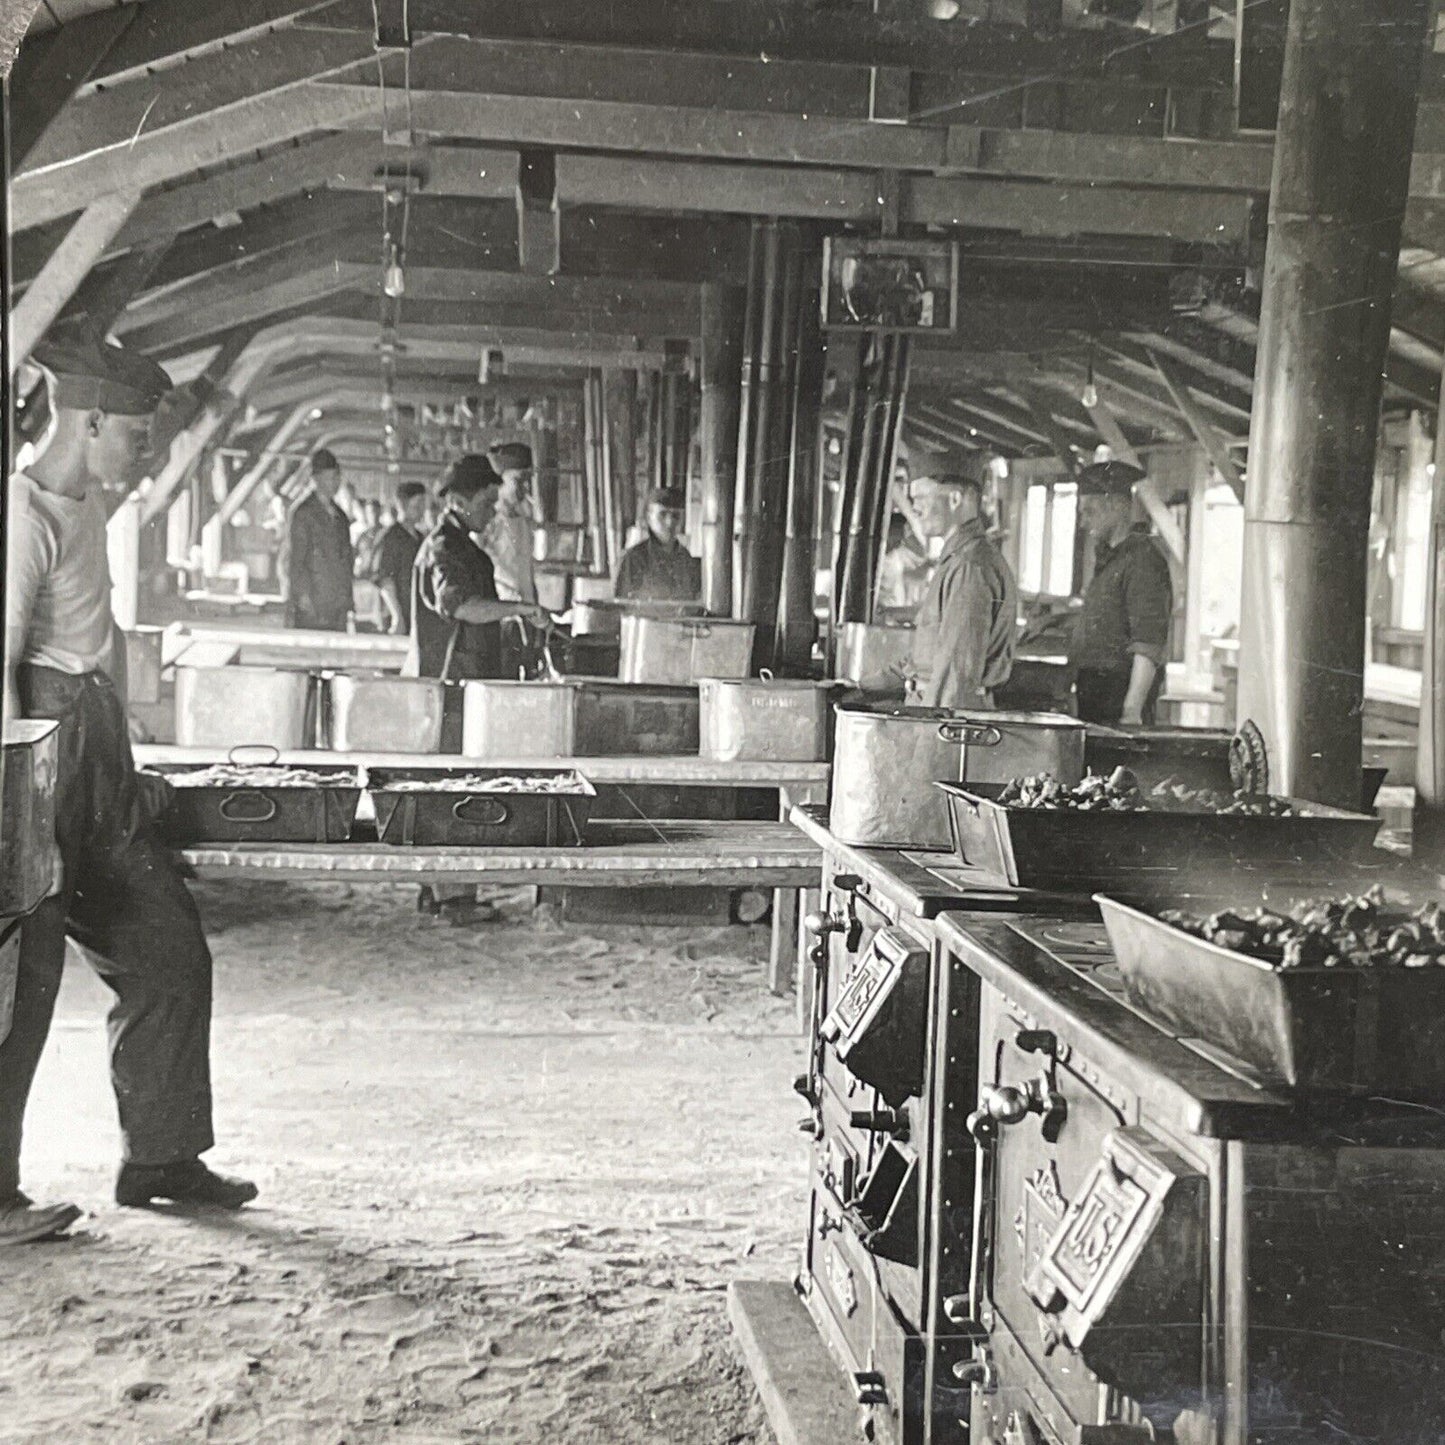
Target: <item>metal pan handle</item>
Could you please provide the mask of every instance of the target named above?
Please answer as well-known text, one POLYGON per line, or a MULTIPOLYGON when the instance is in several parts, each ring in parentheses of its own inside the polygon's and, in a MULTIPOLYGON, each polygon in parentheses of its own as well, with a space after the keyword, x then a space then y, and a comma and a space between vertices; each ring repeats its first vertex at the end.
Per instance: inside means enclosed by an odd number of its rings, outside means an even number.
POLYGON ((484 826, 502 826, 511 818, 511 810, 503 800, 495 796, 485 795, 472 795, 456 801, 452 809, 453 817, 459 822, 484 826), (469 811, 473 805, 480 805, 487 816, 470 816, 469 811))
POLYGON ((275 818, 279 808, 275 800, 262 793, 248 790, 230 793, 221 799, 218 805, 218 812, 225 821, 238 824, 259 824, 268 822, 275 818), (244 804, 247 800, 254 800, 260 804, 262 811, 252 812, 237 809, 236 804, 244 804))
POLYGON ((938 736, 941 741, 960 746, 996 747, 1004 740, 1001 731, 994 725, 959 721, 941 723, 938 729, 938 736))
POLYGON ((270 766, 278 763, 281 755, 281 750, 272 744, 257 743, 255 744, 240 744, 231 748, 227 755, 227 761, 236 766, 270 766))
POLYGON ((683 629, 686 634, 694 638, 705 638, 712 635, 712 628, 706 621, 683 620, 683 629))

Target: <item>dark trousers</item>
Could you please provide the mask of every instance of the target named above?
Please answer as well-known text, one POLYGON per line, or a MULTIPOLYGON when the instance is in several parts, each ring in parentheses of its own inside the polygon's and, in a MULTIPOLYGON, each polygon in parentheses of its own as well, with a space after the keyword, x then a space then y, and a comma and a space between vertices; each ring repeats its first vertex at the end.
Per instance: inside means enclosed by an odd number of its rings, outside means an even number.
POLYGON ((195 1157, 213 1145, 208 1036, 211 1010, 211 958, 195 903, 141 807, 122 706, 110 682, 98 674, 75 678, 46 668, 25 666, 19 670, 20 700, 27 716, 55 718, 60 724, 56 828, 64 870, 63 889, 23 921, 11 1031, 0 1045, 0 1199, 16 1192, 23 1118, 31 1084, 50 1028, 69 934, 116 997, 108 1019, 112 1075, 127 1162, 154 1164, 195 1157))
MULTIPOLYGON (((1097 669, 1080 667, 1076 676, 1078 717, 1083 721, 1117 726, 1121 718, 1131 676, 1131 669, 1097 669)), ((1142 712, 1142 723, 1151 727, 1155 721, 1157 704, 1166 671, 1161 667, 1157 670, 1142 712)))

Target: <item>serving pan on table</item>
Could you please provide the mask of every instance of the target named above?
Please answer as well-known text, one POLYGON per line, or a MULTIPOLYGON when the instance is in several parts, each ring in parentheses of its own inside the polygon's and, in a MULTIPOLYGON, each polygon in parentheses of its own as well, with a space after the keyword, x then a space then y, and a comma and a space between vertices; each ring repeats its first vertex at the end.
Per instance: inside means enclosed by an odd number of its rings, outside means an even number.
POLYGON ((196 764, 163 764, 147 769, 164 777, 173 791, 161 824, 167 840, 176 845, 237 842, 278 843, 335 843, 350 840, 363 790, 357 769, 337 768, 297 769, 276 764, 274 750, 270 750, 270 761, 254 763, 240 761, 239 750, 225 766, 196 764))
POLYGON ((369 790, 374 801, 380 842, 408 846, 572 846, 581 845, 596 795, 591 783, 570 769, 505 770, 498 768, 441 768, 372 769, 369 775, 369 790))
POLYGON ((1282 868, 1353 865, 1369 861, 1380 826, 1378 818, 1286 798, 1300 813, 1281 817, 1183 810, 1093 811, 1015 807, 996 801, 1005 784, 960 784, 941 780, 935 785, 947 795, 955 851, 967 866, 980 868, 1018 887, 1066 891, 1090 891, 1126 881, 1131 890, 1180 889, 1185 883, 1203 890, 1210 880, 1228 878, 1227 870, 1239 866, 1282 868))
POLYGON ((1301 1090, 1341 1091, 1445 1100, 1445 967, 1351 966, 1279 968, 1268 961, 1199 938, 1129 903, 1101 894, 1096 896, 1130 1003, 1178 1033, 1220 1049, 1264 1077, 1301 1090))

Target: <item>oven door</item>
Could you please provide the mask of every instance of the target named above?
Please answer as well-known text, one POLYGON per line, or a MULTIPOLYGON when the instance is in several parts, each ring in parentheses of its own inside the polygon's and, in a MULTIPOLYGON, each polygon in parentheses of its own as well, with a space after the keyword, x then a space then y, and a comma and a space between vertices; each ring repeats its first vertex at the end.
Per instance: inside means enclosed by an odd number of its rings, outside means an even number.
MULTIPOLYGON (((1197 1406, 1202 1385, 1208 1188, 1204 1175, 1139 1125, 1139 1103, 1084 1059, 1031 1026, 996 989, 983 988, 979 1108, 970 1122, 983 1146, 982 1236, 975 1285, 991 1337, 991 1368, 979 1391, 997 1388, 995 1400, 1021 1390, 1042 1433, 1061 1442, 1088 1439, 1087 1427, 1171 1427, 1183 1407, 1197 1406)), ((993 1407, 975 1411, 975 1420, 985 1424, 993 1407)))

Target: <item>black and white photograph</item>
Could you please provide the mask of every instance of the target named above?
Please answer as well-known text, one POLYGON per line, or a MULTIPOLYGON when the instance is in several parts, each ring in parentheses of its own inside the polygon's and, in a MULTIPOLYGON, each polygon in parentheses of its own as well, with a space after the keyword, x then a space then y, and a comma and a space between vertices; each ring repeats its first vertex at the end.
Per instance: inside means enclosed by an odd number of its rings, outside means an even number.
POLYGON ((0 669, 0 1445, 1445 1445, 1445 0, 0 0, 0 450, 0 669))

